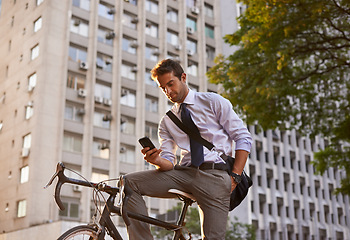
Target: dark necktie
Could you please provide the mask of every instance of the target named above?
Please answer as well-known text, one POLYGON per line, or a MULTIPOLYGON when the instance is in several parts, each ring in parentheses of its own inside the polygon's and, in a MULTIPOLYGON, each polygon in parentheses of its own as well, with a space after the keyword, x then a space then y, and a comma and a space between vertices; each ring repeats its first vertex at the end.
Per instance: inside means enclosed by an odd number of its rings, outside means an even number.
MULTIPOLYGON (((190 139, 191 161, 191 164, 197 167, 201 165, 204 161, 203 149, 203 145, 194 140, 190 139)), ((185 103, 181 103, 181 119, 184 124, 190 129, 190 131, 196 134, 200 135, 199 131, 197 127, 194 123, 192 119, 189 111, 187 108, 185 103)))

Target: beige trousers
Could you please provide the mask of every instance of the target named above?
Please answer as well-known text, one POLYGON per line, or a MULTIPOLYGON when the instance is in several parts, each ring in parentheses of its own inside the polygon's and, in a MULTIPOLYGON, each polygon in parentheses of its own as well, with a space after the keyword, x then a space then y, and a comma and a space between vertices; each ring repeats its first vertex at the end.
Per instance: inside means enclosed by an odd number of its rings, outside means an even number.
MULTIPOLYGON (((163 172, 158 170, 150 170, 131 173, 126 175, 126 179, 134 191, 130 199, 128 207, 128 211, 140 213, 144 215, 148 215, 146 206, 142 196, 144 195, 152 197, 165 198, 173 197, 173 195, 169 194, 168 190, 174 188, 193 194, 197 201, 200 212, 202 235, 202 240, 224 240, 229 209, 231 181, 230 177, 226 171, 212 169, 210 170, 200 170, 188 167, 177 166, 172 170, 163 172)), ((141 240, 153 239, 151 234, 149 225, 135 220, 130 219, 132 224, 128 227, 129 240, 141 240)))

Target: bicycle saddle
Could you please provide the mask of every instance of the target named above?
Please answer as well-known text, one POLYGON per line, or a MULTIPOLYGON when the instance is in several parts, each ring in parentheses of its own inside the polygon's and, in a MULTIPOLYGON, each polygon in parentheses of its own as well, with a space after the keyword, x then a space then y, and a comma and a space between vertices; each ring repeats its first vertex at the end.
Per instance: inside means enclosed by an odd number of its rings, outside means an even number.
POLYGON ((195 197, 192 194, 188 193, 185 192, 177 189, 169 189, 168 192, 173 194, 180 195, 184 197, 188 198, 194 201, 196 201, 195 197))

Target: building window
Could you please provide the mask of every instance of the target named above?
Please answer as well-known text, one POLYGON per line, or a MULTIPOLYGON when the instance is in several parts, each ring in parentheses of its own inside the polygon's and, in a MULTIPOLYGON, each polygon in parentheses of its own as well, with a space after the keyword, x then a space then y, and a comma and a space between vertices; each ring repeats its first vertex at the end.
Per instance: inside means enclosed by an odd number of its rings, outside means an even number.
POLYGON ((29 181, 29 166, 24 166, 26 167, 22 167, 20 170, 20 181, 21 185, 23 183, 25 183, 29 181))
POLYGON ((88 31, 89 25, 88 27, 88 22, 73 16, 71 20, 70 27, 70 31, 74 33, 78 34, 85 37, 88 37, 88 31))
POLYGON ((65 111, 65 118, 66 120, 70 120, 78 122, 82 122, 83 120, 83 116, 85 113, 85 111, 83 107, 79 107, 74 105, 75 104, 67 103, 66 102, 65 111))
POLYGON ((63 217, 64 218, 78 219, 79 217, 79 200, 77 199, 78 200, 66 201, 62 201, 65 208, 65 210, 61 211, 59 211, 59 216, 63 217))
POLYGON ((205 25, 205 35, 206 37, 214 39, 214 27, 207 25, 205 25))
POLYGON ((198 0, 186 0, 186 6, 191 7, 195 7, 197 4, 198 0))
POLYGON ((157 124, 147 123, 146 122, 145 129, 145 136, 148 136, 150 139, 158 141, 158 126, 157 124))
POLYGON ((22 147, 26 149, 30 149, 31 145, 31 134, 28 134, 24 136, 23 139, 23 145, 22 147))
POLYGON ((31 50, 31 60, 33 60, 39 56, 39 45, 34 46, 31 50))
POLYGON ((146 46, 145 51, 145 55, 146 59, 148 59, 152 61, 158 62, 159 49, 155 47, 147 45, 146 46))
POLYGON ((129 13, 124 12, 122 17, 122 21, 123 25, 135 30, 137 29, 137 26, 138 20, 137 16, 129 13))
POLYGON ((269 215, 272 215, 272 211, 273 209, 272 208, 272 204, 268 204, 268 211, 269 215))
POLYGON ((78 7, 85 10, 89 11, 90 9, 90 0, 73 0, 73 6, 78 7))
POLYGON ((175 10, 171 8, 168 8, 167 13, 167 20, 171 21, 175 23, 178 23, 178 12, 175 10))
POLYGON ((131 65, 129 64, 123 63, 121 67, 121 76, 130 80, 136 81, 136 75, 137 67, 135 65, 131 65))
POLYGON ((98 183, 109 179, 109 177, 108 173, 103 173, 95 172, 93 171, 92 173, 91 182, 98 183))
POLYGON ((190 55, 197 53, 197 42, 195 40, 187 39, 186 44, 187 50, 190 55))
POLYGON ((38 19, 34 21, 34 32, 37 32, 41 29, 42 25, 42 17, 39 17, 38 19))
POLYGON ((205 16, 212 18, 214 18, 214 15, 213 6, 210 5, 206 3, 204 5, 204 12, 205 16))
POLYGON ((67 83, 67 87, 76 90, 80 89, 84 89, 85 85, 85 76, 76 74, 71 72, 68 72, 67 83))
POLYGON ((86 62, 87 58, 87 50, 83 48, 76 46, 69 46, 69 60, 71 60, 77 62, 86 62))
POLYGON ((288 181, 284 181, 284 191, 286 191, 287 193, 288 189, 288 181))
POLYGON ((258 186, 262 186, 261 183, 261 176, 258 176, 257 180, 258 178, 258 186))
POLYGON ((136 39, 126 38, 128 37, 123 37, 122 42, 122 50, 127 52, 131 54, 136 54, 136 49, 137 51, 138 44, 136 39))
POLYGON ((99 97, 101 98, 110 100, 111 98, 111 88, 112 87, 108 86, 102 84, 96 83, 95 86, 95 97, 99 97))
POLYGON ((97 53, 97 55, 96 64, 97 68, 102 69, 104 71, 108 72, 112 72, 112 57, 99 53, 97 53))
POLYGON ((146 34, 156 38, 158 38, 158 25, 154 23, 148 22, 146 22, 146 26, 145 31, 146 34))
POLYGON ((189 65, 187 69, 187 73, 192 75, 193 76, 198 76, 198 64, 193 62, 189 62, 189 65))
POLYGON ((179 45, 179 38, 177 33, 171 31, 167 31, 167 42, 175 46, 179 45))
POLYGON ((149 69, 146 69, 145 74, 145 82, 146 84, 151 86, 158 87, 158 84, 151 78, 151 74, 149 69))
POLYGON ((186 21, 186 25, 187 29, 193 29, 191 30, 195 32, 196 30, 197 32, 197 25, 196 20, 191 18, 187 18, 186 21))
POLYGON ((157 2, 150 0, 146 0, 145 6, 146 10, 147 11, 148 11, 154 14, 158 14, 158 6, 157 2))
POLYGON ((135 118, 133 118, 125 116, 121 116, 120 130, 121 132, 122 133, 130 135, 134 135, 135 133, 135 126, 136 128, 135 122, 135 118))
POLYGON ((113 21, 114 19, 115 9, 110 5, 105 3, 101 3, 101 1, 98 6, 98 15, 105 18, 113 21))
POLYGON ((44 0, 36 0, 36 5, 38 6, 44 2, 44 0))
POLYGON ((145 103, 145 108, 147 112, 157 113, 158 111, 158 99, 153 97, 146 96, 145 103))
POLYGON ((34 113, 33 102, 30 101, 25 107, 25 119, 30 119, 33 115, 34 113))
POLYGON ((121 145, 120 148, 120 160, 121 162, 130 163, 134 163, 135 161, 135 148, 131 146, 123 145, 121 145))
POLYGON ((104 43, 111 46, 113 45, 113 39, 115 35, 115 33, 113 31, 106 28, 99 27, 97 31, 97 38, 98 42, 104 43))
POLYGON ((37 79, 37 75, 38 74, 34 73, 28 77, 28 91, 32 91, 36 85, 37 79))
POLYGON ((25 200, 20 200, 19 202, 18 200, 17 207, 17 216, 18 218, 25 217, 26 215, 26 209, 27 201, 25 200))
POLYGON ((267 189, 268 187, 270 190, 271 186, 271 178, 267 178, 266 181, 267 185, 267 189))
POLYGON ((124 2, 129 3, 135 6, 137 6, 137 0, 124 0, 124 2))
POLYGON ((121 91, 121 96, 120 103, 123 105, 135 108, 136 106, 136 96, 135 92, 132 91, 128 89, 123 88, 121 91))
POLYGON ((64 151, 77 152, 82 152, 82 136, 81 136, 74 134, 65 132, 63 138, 63 149, 64 151))
MULTIPOLYGON (((109 159, 110 151, 109 147, 109 143, 104 141, 95 141, 94 139, 92 146, 92 155, 95 157, 106 159, 109 159)), ((107 177, 108 179, 108 176, 107 177)))
POLYGON ((93 123, 93 125, 99 127, 109 129, 110 127, 110 121, 109 114, 107 114, 100 112, 94 112, 93 123))
POLYGON ((210 61, 214 61, 215 57, 215 48, 208 46, 206 48, 206 55, 207 59, 212 60, 210 61))

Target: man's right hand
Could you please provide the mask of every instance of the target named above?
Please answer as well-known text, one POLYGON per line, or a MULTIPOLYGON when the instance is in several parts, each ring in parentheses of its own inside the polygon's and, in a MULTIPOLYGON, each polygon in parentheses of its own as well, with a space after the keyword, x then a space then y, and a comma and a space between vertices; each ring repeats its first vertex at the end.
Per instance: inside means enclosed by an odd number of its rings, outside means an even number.
POLYGON ((144 156, 145 161, 157 167, 157 169, 162 170, 160 171, 165 171, 173 169, 173 164, 169 161, 161 157, 160 158, 160 153, 162 150, 155 148, 151 149, 148 147, 144 148, 141 151, 144 156))

